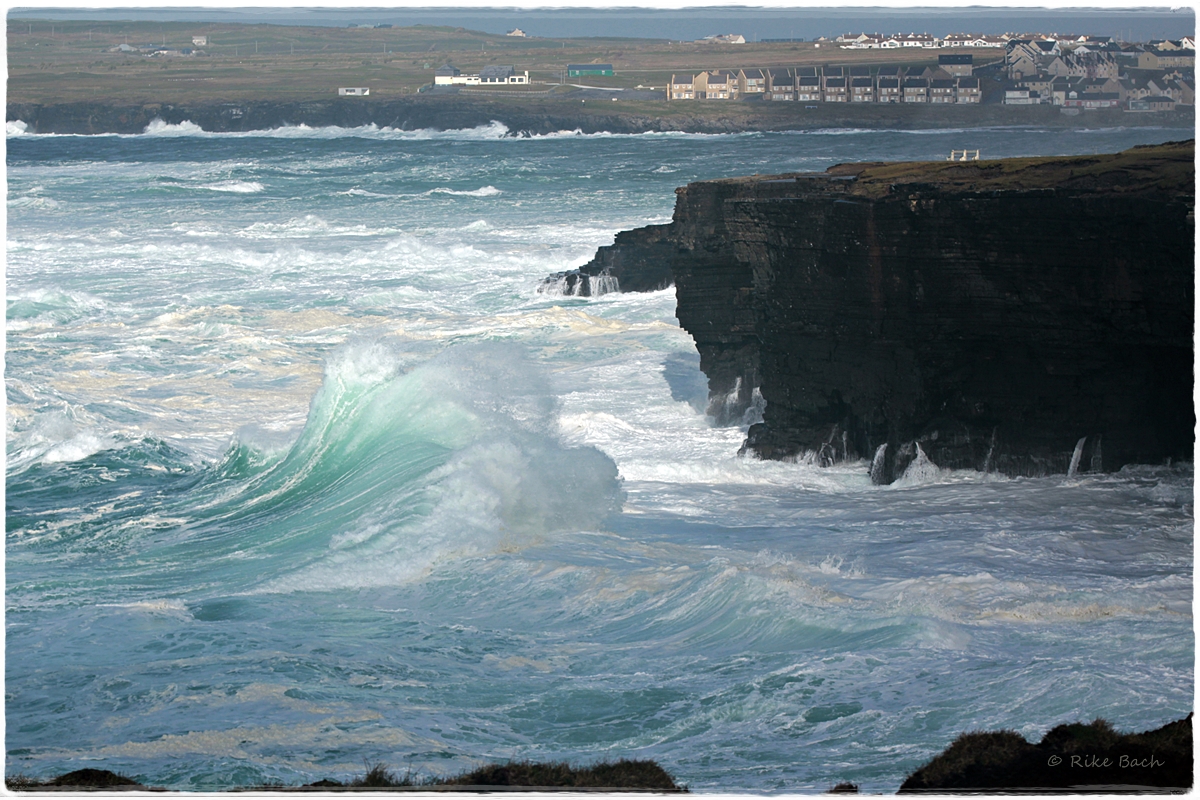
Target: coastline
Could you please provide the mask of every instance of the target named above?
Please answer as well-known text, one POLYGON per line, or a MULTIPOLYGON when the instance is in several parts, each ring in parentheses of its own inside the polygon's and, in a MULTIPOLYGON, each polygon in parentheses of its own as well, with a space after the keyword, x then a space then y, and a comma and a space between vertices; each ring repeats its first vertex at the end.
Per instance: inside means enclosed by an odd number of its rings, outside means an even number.
POLYGON ((295 125, 354 128, 369 125, 405 130, 435 129, 440 130, 469 129, 500 122, 513 134, 541 135, 563 131, 624 134, 667 132, 707 134, 834 129, 907 130, 964 129, 1032 125, 1066 129, 1113 127, 1195 127, 1194 108, 1158 113, 1135 113, 1118 110, 1095 110, 1069 116, 1053 106, 917 106, 898 104, 855 105, 752 102, 717 103, 614 100, 610 97, 576 94, 537 98, 463 98, 452 96, 417 96, 395 100, 375 101, 353 98, 300 102, 244 101, 235 102, 110 104, 102 102, 42 103, 7 103, 6 121, 24 123, 31 134, 139 134, 156 119, 168 124, 191 122, 207 132, 246 132, 295 125))
POLYGON ((564 294, 583 296, 615 290, 648 291, 675 283, 678 322, 695 340, 709 388, 709 413, 721 423, 736 421, 765 399, 762 420, 750 426, 742 450, 764 459, 833 463, 868 459, 872 483, 891 484, 913 464, 1026 477, 1097 472, 1184 459, 1192 452, 1194 417, 1191 404, 1194 144, 1190 141, 1136 147, 1111 155, 1000 159, 958 164, 943 161, 841 164, 821 173, 792 173, 699 181, 679 188, 672 223, 622 232, 582 268, 546 278, 564 294))

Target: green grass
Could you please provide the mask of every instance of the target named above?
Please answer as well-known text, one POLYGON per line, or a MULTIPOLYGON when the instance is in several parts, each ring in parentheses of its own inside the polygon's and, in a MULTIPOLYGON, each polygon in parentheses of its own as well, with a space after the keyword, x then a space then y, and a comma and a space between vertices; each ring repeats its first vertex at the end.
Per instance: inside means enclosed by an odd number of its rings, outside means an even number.
MULTIPOLYGON (((1152 192, 1170 195, 1195 194, 1194 140, 1137 146, 1118 153, 1084 156, 989 159, 966 162, 937 161, 845 164, 832 167, 823 174, 857 176, 845 189, 848 195, 877 198, 908 191, 918 192, 933 189, 948 193, 967 193, 1043 189, 1137 193, 1152 192)), ((791 177, 797 173, 781 175, 729 178, 720 182, 751 184, 758 181, 791 177)))
MULTIPOLYGON (((7 28, 8 102, 45 104, 87 101, 110 103, 186 103, 226 101, 326 99, 340 86, 370 86, 372 98, 393 98, 415 93, 421 85, 432 83, 434 69, 449 61, 467 73, 498 63, 529 71, 532 81, 558 82, 568 63, 612 62, 616 75, 567 79, 571 83, 624 88, 651 87, 662 90, 672 74, 722 68, 760 68, 853 63, 923 66, 935 64, 937 54, 817 49, 810 43, 750 43, 743 45, 718 45, 615 38, 514 38, 446 26, 415 26, 372 29, 217 23, 60 21, 9 19, 7 28), (202 55, 164 58, 109 51, 120 44, 192 48, 192 36, 207 36, 202 55)), ((1000 54, 976 54, 980 64, 1000 54)), ((402 23, 403 11, 397 11, 397 23, 402 23)))

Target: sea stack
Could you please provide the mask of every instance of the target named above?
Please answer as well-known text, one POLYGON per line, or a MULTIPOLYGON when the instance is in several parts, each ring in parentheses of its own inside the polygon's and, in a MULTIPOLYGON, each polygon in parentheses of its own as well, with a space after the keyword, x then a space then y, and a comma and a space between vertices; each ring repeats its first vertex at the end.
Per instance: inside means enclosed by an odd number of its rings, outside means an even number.
POLYGON ((710 411, 725 419, 738 418, 758 390, 767 403, 762 422, 751 426, 742 451, 769 459, 812 458, 822 463, 866 458, 877 484, 895 481, 913 461, 1024 476, 1114 470, 1128 464, 1191 458, 1193 446, 1194 141, 1093 156, 839 165, 823 173, 761 176, 693 183, 679 190, 672 224, 623 238, 580 272, 603 275, 605 263, 623 263, 622 288, 637 283, 628 265, 667 258, 677 293, 677 317, 697 343, 710 391, 710 411), (650 242, 657 259, 646 259, 643 242, 650 242))

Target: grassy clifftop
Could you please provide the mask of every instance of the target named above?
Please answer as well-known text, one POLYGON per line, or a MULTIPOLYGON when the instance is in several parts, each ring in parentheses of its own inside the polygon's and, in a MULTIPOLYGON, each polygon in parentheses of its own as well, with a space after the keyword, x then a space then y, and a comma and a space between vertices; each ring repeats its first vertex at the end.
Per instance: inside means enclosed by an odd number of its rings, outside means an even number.
POLYGON ((835 187, 839 194, 876 198, 906 191, 936 190, 943 193, 981 193, 1001 191, 1043 190, 1094 191, 1127 194, 1154 193, 1166 196, 1190 196, 1195 194, 1194 139, 1157 145, 1138 146, 1115 154, 998 159, 962 162, 954 161, 839 164, 822 173, 799 173, 726 179, 715 183, 780 185, 790 180, 822 182, 805 187, 824 186, 835 187), (831 179, 845 179, 830 185, 831 179))

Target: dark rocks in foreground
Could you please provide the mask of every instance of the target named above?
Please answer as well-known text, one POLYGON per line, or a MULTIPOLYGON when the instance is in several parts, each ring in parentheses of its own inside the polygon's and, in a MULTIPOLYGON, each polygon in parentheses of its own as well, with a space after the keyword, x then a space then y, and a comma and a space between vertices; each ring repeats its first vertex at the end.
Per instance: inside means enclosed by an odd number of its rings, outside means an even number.
POLYGON ((402 788, 445 789, 453 791, 485 790, 491 787, 517 787, 528 791, 576 789, 601 790, 652 790, 660 792, 685 792, 663 768, 653 761, 621 759, 615 762, 601 762, 589 767, 574 767, 566 762, 541 762, 521 761, 487 765, 455 776, 421 778, 410 773, 395 775, 383 763, 369 766, 366 774, 345 784, 327 779, 308 785, 303 788, 402 788))
MULTIPOLYGON (((345 783, 327 778, 301 787, 288 787, 278 784, 252 788, 257 791, 285 792, 297 789, 315 791, 348 791, 378 789, 405 789, 457 791, 484 791, 498 787, 507 787, 530 791, 549 790, 624 791, 687 792, 686 786, 677 785, 672 777, 655 761, 621 759, 615 762, 602 762, 586 767, 575 767, 565 762, 541 762, 521 761, 489 765, 451 777, 422 777, 410 772, 395 774, 383 763, 369 764, 365 773, 345 783)), ((6 777, 6 787, 11 791, 100 790, 149 790, 134 779, 106 770, 88 768, 70 772, 44 782, 19 776, 6 777)))
POLYGON ((78 789, 121 790, 144 790, 148 788, 133 778, 104 769, 84 768, 61 775, 46 781, 39 781, 21 776, 6 776, 5 787, 11 791, 62 790, 78 789))
POLYGON ((1182 793, 1193 786, 1192 714, 1146 733, 1120 734, 1107 722, 1099 719, 1089 724, 1059 725, 1048 732, 1038 744, 1031 744, 1014 731, 966 733, 958 737, 946 750, 908 777, 900 788, 899 793, 1011 792, 1032 793, 1143 793, 1163 790, 1182 793))
POLYGON ((673 223, 622 234, 579 273, 621 269, 620 288, 631 289, 635 265, 650 264, 655 283, 667 267, 677 287, 677 318, 696 341, 709 386, 710 414, 734 421, 762 395, 766 403, 762 422, 750 427, 743 450, 768 459, 806 458, 824 464, 855 458, 869 459, 874 482, 891 483, 915 463, 1028 476, 1115 470, 1127 464, 1191 459, 1193 438, 1194 142, 1135 148, 1113 155, 983 161, 840 165, 824 173, 762 176, 695 183, 679 189, 673 223))

